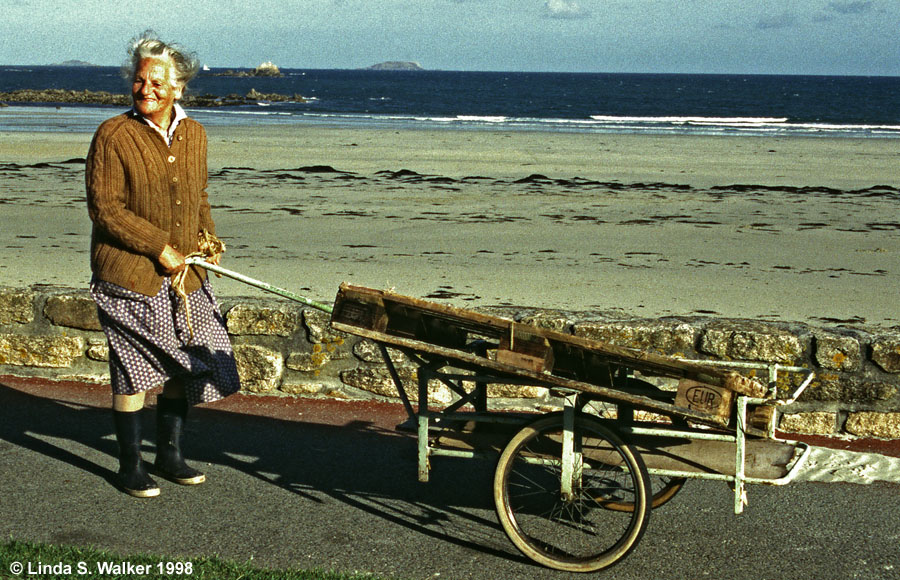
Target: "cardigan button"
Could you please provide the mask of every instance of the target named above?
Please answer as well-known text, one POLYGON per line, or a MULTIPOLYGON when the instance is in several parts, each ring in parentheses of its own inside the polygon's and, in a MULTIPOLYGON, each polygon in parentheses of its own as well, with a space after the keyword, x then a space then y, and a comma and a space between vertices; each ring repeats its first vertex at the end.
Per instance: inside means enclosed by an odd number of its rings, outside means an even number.
POLYGON ((177 140, 180 141, 182 141, 184 139, 183 135, 179 135, 178 137, 177 135, 177 140))
POLYGON ((178 181, 178 177, 176 176, 174 177, 173 177, 172 181, 173 183, 177 183, 178 181))
POLYGON ((168 158, 168 162, 170 163, 174 163, 176 159, 177 158, 173 155, 170 155, 168 158))

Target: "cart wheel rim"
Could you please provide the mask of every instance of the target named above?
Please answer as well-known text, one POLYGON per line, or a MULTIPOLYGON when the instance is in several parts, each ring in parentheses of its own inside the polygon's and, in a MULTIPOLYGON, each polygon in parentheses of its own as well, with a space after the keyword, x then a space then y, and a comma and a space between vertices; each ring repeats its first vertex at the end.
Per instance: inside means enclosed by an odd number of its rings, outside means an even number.
POLYGON ((516 547, 529 558, 545 566, 565 571, 590 572, 609 567, 627 556, 637 545, 644 531, 650 515, 649 477, 639 454, 614 433, 594 418, 579 413, 575 420, 575 437, 581 462, 575 466, 571 497, 563 497, 560 491, 561 460, 554 457, 562 427, 562 413, 554 413, 538 419, 520 430, 512 439, 501 454, 494 480, 494 499, 501 525, 516 547), (633 506, 629 512, 619 512, 604 508, 595 498, 603 493, 616 495, 633 506))

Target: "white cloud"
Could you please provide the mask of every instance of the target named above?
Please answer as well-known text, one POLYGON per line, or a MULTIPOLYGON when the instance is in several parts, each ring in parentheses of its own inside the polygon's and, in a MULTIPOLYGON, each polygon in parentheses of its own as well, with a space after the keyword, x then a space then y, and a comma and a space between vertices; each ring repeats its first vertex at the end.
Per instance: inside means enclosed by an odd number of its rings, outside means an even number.
POLYGON ((550 18, 561 19, 575 19, 586 18, 591 15, 581 8, 578 3, 572 0, 547 0, 545 3, 547 14, 550 18))

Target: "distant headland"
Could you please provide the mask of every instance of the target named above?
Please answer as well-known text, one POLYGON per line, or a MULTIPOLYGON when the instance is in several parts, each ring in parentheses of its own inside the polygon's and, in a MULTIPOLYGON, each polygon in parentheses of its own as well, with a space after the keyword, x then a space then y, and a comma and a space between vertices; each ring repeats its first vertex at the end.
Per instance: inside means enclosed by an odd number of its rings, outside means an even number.
POLYGON ((425 70, 417 62, 409 61, 388 61, 380 63, 365 68, 364 70, 393 71, 421 71, 425 70))
POLYGON ((92 63, 80 60, 67 60, 50 66, 73 67, 94 67, 99 66, 92 63))

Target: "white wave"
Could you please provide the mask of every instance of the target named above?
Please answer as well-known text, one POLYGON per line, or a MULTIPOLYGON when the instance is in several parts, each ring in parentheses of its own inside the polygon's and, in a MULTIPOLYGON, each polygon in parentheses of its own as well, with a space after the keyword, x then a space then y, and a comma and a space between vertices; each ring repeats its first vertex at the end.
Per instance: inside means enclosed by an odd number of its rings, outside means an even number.
POLYGON ((485 116, 463 115, 457 115, 456 120, 464 122, 478 122, 499 123, 506 122, 509 118, 505 116, 485 116))
MULTIPOLYGON (((260 116, 264 117, 275 116, 295 116, 291 111, 267 110, 237 110, 222 108, 198 108, 191 111, 200 112, 210 115, 237 116, 260 116)), ((256 104, 264 107, 269 105, 261 103, 256 104)))
POLYGON ((665 116, 661 117, 641 116, 616 116, 592 115, 591 120, 614 123, 622 122, 684 124, 742 125, 765 125, 786 123, 789 119, 781 117, 712 117, 686 116, 665 116))
POLYGON ((849 125, 835 124, 813 123, 789 123, 784 126, 791 128, 815 130, 828 131, 844 131, 848 130, 863 131, 900 131, 900 126, 896 125, 849 125))

